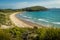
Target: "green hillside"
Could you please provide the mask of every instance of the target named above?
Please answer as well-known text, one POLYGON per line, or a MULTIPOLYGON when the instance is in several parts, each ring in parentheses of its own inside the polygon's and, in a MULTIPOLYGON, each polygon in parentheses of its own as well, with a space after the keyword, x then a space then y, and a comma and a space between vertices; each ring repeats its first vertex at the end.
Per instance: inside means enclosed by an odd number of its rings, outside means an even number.
POLYGON ((47 8, 40 6, 31 6, 33 7, 28 7, 21 10, 25 11, 46 11, 47 9, 47 8))

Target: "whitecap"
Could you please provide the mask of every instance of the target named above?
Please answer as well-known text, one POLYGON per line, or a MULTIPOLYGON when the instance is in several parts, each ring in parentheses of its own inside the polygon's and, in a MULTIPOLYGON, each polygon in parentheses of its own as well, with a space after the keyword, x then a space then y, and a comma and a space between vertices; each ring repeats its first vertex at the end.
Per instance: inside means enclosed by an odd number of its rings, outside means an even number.
POLYGON ((29 18, 29 19, 33 17, 23 16, 25 18, 29 18))
POLYGON ((24 16, 22 17, 26 17, 28 16, 24 16))
POLYGON ((43 19, 39 19, 37 20, 48 22, 47 20, 43 19))
POLYGON ((60 24, 60 22, 51 22, 54 24, 60 24))

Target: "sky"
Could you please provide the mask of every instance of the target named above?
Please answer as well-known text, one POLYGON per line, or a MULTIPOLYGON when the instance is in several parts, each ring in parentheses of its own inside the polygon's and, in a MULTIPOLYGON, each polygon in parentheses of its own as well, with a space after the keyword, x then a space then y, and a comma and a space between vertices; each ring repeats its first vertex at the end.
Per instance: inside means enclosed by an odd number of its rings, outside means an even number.
POLYGON ((9 8, 16 9, 28 7, 33 6, 43 6, 47 8, 60 8, 60 0, 0 0, 0 9, 3 8, 4 9, 5 8, 9 8))

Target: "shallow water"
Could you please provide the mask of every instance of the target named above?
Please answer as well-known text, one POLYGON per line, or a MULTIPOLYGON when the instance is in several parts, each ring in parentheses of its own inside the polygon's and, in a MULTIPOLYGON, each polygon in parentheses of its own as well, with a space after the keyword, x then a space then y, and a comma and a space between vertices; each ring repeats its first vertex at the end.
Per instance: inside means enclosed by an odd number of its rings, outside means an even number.
POLYGON ((21 19, 25 20, 39 24, 40 24, 53 27, 60 27, 60 9, 50 9, 46 11, 42 11, 32 12, 23 12, 22 14, 18 14, 15 16, 21 19))

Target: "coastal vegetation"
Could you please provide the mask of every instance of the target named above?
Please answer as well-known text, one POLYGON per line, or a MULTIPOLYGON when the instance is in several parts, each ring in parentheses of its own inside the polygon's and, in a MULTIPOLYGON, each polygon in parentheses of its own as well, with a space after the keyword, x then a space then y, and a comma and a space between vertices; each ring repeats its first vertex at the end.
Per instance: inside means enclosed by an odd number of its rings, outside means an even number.
POLYGON ((40 6, 32 6, 34 7, 29 7, 21 9, 21 10, 26 11, 46 11, 47 9, 47 8, 40 6))
POLYGON ((0 40, 60 40, 60 29, 58 28, 22 28, 14 27, 16 28, 4 29, 0 29, 0 40))
POLYGON ((43 11, 48 9, 44 7, 34 6, 36 7, 34 7, 30 7, 23 9, 0 9, 0 26, 1 28, 1 25, 5 25, 13 27, 14 28, 5 29, 1 29, 0 27, 0 36, 0 40, 60 40, 60 28, 46 28, 48 27, 44 28, 46 27, 38 28, 37 27, 31 28, 20 28, 16 26, 10 26, 13 25, 9 17, 10 14, 11 16, 11 14, 16 12, 20 12, 23 11, 21 12, 26 11, 38 11, 43 10, 43 11))
POLYGON ((13 9, 0 9, 0 27, 2 25, 11 26, 12 24, 12 23, 9 17, 12 13, 19 12, 21 12, 13 9))
POLYGON ((13 12, 9 13, 11 12, 1 12, 0 10, 0 26, 3 25, 11 26, 10 25, 12 24, 9 18, 9 15, 13 12))
POLYGON ((46 7, 40 6, 33 6, 31 7, 24 8, 18 9, 0 9, 0 12, 15 12, 26 11, 46 11, 48 9, 46 7))

